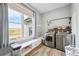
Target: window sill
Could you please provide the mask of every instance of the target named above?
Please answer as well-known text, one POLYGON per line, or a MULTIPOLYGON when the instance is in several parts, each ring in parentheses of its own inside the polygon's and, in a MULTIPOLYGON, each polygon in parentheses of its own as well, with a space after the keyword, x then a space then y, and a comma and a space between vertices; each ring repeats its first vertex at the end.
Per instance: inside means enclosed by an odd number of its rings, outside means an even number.
POLYGON ((34 43, 35 42, 39 40, 35 39, 33 40, 31 40, 21 44, 21 48, 25 48, 24 47, 34 43))
POLYGON ((26 37, 20 39, 14 40, 9 40, 9 44, 14 43, 19 43, 20 44, 31 40, 35 38, 36 37, 32 36, 28 38, 24 38, 26 37))

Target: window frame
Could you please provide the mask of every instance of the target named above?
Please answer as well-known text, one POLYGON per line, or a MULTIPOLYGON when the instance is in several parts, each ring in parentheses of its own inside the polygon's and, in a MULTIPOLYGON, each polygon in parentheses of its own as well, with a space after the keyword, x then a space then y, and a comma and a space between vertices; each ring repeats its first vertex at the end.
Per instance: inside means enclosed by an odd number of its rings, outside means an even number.
MULTIPOLYGON (((36 25, 35 16, 35 12, 33 11, 29 8, 27 8, 33 12, 32 19, 34 21, 32 21, 34 24, 34 29, 32 30, 35 30, 31 33, 33 33, 33 36, 28 38, 28 39, 25 38, 24 35, 24 27, 23 20, 22 21, 22 30, 23 34, 22 32, 22 38, 18 40, 14 40, 10 42, 10 41, 9 39, 9 43, 20 41, 26 40, 33 38, 35 38, 35 33, 36 35, 35 29, 36 31, 36 27, 35 23, 36 25)), ((24 16, 22 16, 22 20, 23 18, 24 20, 24 16)), ((26 5, 25 7, 27 7, 26 5)), ((16 11, 16 10, 15 9, 15 11, 16 11)), ((8 27, 8 29, 9 29, 9 28, 8 27)))

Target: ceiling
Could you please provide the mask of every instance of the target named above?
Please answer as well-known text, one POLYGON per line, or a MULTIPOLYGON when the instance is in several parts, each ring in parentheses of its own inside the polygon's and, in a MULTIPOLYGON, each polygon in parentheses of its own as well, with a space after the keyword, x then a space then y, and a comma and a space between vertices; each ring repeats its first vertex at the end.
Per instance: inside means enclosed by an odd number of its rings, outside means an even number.
POLYGON ((30 3, 29 5, 31 6, 37 10, 41 13, 45 13, 49 11, 53 10, 57 8, 63 7, 67 5, 69 5, 69 3, 30 3))

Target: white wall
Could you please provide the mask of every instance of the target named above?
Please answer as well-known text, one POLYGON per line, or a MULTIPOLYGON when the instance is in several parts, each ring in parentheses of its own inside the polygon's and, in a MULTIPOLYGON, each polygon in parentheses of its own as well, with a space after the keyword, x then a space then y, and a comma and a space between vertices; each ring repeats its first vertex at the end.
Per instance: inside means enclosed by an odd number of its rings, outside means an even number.
POLYGON ((48 29, 52 29, 57 27, 57 28, 61 27, 65 28, 65 27, 70 25, 69 22, 69 18, 65 19, 63 19, 52 21, 51 21, 48 27, 48 29))
POLYGON ((76 35, 76 47, 79 47, 79 4, 78 3, 74 3, 73 5, 72 3, 71 9, 72 21, 72 33, 76 35))
POLYGON ((66 7, 59 8, 46 13, 42 15, 42 29, 43 27, 42 31, 43 35, 46 31, 47 33, 48 27, 47 22, 48 18, 50 20, 60 18, 66 17, 70 17, 70 6, 66 6, 66 7))
POLYGON ((41 13, 40 15, 39 10, 38 12, 35 8, 28 4, 24 4, 26 5, 34 11, 36 16, 35 15, 36 21, 36 31, 35 29, 36 35, 34 36, 39 37, 40 37, 41 33, 41 24, 42 26, 41 22, 42 18, 41 20, 41 13))
POLYGON ((41 14, 40 13, 36 13, 36 37, 40 37, 41 35, 41 34, 42 28, 41 30, 42 23, 41 14))

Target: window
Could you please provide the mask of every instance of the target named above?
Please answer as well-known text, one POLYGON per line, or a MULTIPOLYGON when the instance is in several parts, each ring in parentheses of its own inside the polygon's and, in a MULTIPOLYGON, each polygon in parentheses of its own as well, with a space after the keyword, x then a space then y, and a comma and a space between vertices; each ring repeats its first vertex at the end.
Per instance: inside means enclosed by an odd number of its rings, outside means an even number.
MULTIPOLYGON (((35 22, 33 18, 33 13, 32 15, 26 14, 25 13, 20 11, 20 10, 16 8, 12 8, 10 5, 8 8, 8 18, 9 30, 8 28, 9 32, 9 42, 12 41, 10 42, 18 40, 31 38, 34 37, 35 27, 35 22)), ((15 7, 15 3, 14 5, 11 5, 15 7)), ((26 10, 25 12, 27 12, 26 10)), ((17 5, 17 7, 18 7, 18 6, 17 5)))
POLYGON ((27 18, 26 14, 25 16, 24 14, 24 22, 23 20, 24 24, 24 37, 29 37, 33 36, 32 32, 33 28, 32 30, 33 23, 32 22, 32 17, 27 18))
POLYGON ((17 38, 18 39, 22 37, 22 24, 21 26, 22 21, 21 23, 22 17, 21 19, 22 15, 21 13, 16 11, 9 8, 8 10, 8 14, 9 24, 9 39, 16 39, 17 38))

